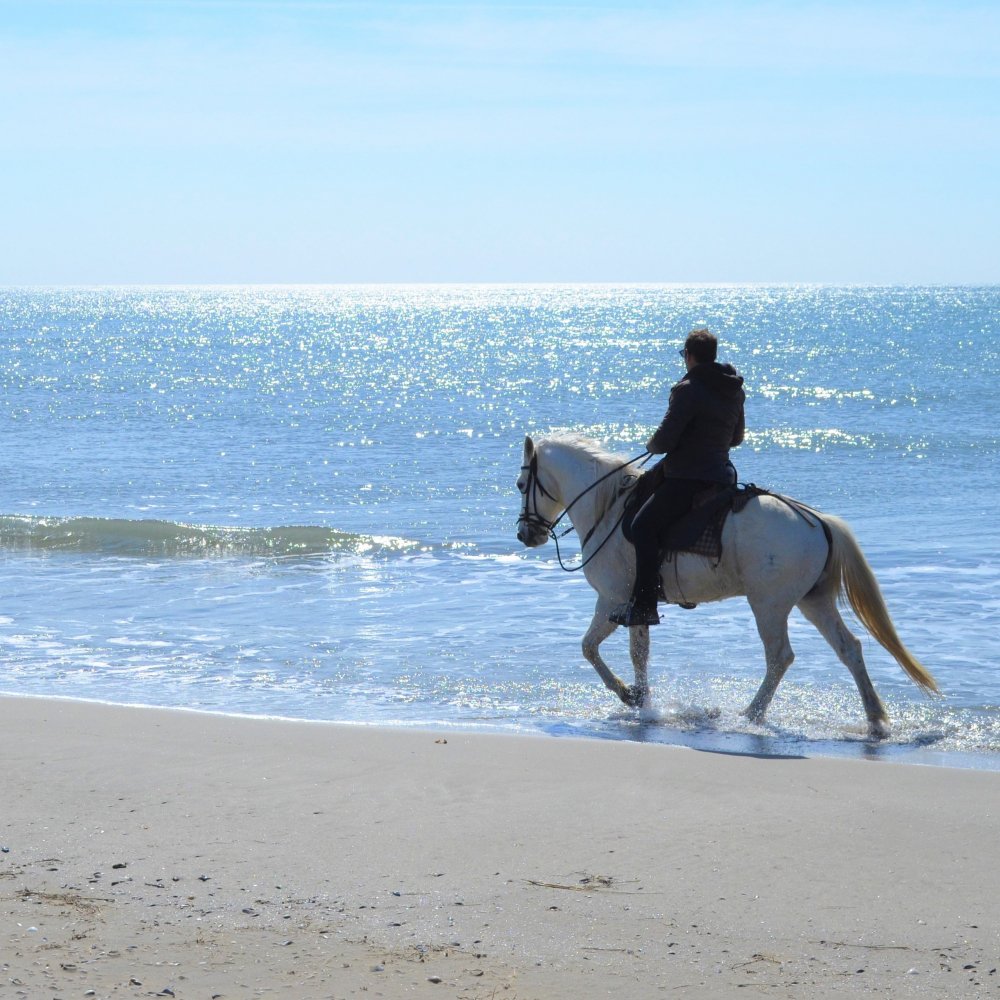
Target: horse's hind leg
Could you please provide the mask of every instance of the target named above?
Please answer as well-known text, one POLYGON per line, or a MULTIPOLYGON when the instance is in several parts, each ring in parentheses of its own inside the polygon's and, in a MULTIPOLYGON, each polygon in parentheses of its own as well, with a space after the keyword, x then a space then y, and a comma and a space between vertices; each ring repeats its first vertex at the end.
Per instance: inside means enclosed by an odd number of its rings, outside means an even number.
POLYGON ((833 592, 811 592, 797 604, 804 616, 817 628, 852 674, 862 699, 869 726, 869 733, 874 738, 883 738, 889 735, 888 717, 884 707, 870 679, 862 654, 862 644, 847 628, 838 610, 833 592))
POLYGON ((765 650, 766 670, 765 676, 755 696, 744 713, 752 722, 761 723, 779 684, 794 659, 794 653, 789 642, 787 622, 790 608, 756 605, 751 601, 751 605, 765 650))

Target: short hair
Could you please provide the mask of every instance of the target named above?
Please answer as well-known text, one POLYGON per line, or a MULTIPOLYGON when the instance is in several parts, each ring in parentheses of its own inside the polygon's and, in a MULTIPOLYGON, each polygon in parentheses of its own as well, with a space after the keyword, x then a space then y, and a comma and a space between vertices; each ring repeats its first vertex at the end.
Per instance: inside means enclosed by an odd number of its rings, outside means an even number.
POLYGON ((684 347, 685 351, 693 356, 697 363, 714 362, 716 358, 718 344, 717 339, 706 326, 692 330, 687 336, 684 347))

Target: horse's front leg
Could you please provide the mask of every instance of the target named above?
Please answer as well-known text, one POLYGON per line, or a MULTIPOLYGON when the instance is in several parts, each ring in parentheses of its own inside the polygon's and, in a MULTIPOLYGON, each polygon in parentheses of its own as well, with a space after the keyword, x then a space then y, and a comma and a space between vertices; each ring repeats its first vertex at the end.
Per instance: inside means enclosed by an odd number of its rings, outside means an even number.
POLYGON ((637 707, 649 707, 651 700, 647 672, 650 646, 648 625, 629 627, 630 654, 633 666, 635 683, 630 691, 632 699, 629 703, 637 707))
MULTIPOLYGON (((642 703, 638 698, 638 685, 639 677, 637 668, 637 685, 631 687, 625 684, 610 668, 601 657, 599 650, 601 644, 618 626, 608 620, 608 615, 612 609, 612 603, 599 597, 592 621, 582 641, 583 655, 594 668, 608 689, 620 698, 622 702, 630 707, 635 707, 642 703)), ((643 661, 643 686, 645 683, 645 661, 643 661)), ((640 631, 637 627, 629 632, 640 631)), ((648 633, 646 644, 648 655, 648 633)), ((648 632, 644 627, 641 631, 648 632)))

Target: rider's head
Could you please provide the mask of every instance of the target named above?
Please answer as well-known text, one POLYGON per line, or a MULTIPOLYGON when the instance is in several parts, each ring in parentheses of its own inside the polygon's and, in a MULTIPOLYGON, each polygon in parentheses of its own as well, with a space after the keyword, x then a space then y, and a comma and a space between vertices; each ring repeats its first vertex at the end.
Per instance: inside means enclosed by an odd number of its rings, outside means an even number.
POLYGON ((697 363, 715 362, 717 354, 717 339, 705 326, 691 331, 685 341, 684 350, 687 357, 697 363))

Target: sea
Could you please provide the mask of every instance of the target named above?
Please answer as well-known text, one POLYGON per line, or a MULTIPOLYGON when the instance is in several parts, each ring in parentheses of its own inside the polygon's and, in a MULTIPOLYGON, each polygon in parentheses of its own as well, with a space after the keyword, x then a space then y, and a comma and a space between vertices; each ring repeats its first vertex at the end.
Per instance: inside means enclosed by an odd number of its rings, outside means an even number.
MULTIPOLYGON (((593 285, 589 284, 0 288, 0 692, 263 717, 659 743, 717 753, 881 759, 916 765, 1000 769, 1000 391, 1000 287, 914 287, 593 285), (746 442, 732 453, 741 478, 846 518, 862 543, 904 642, 934 674, 944 695, 927 698, 855 621, 871 674, 893 720, 890 740, 870 742, 854 682, 822 638, 794 611, 790 636, 797 655, 762 726, 740 715, 763 676, 763 651, 745 600, 666 610, 652 637, 653 705, 637 713, 615 701, 579 650, 596 598, 581 574, 562 571, 552 544, 526 551, 515 537, 520 498, 515 488, 524 435, 574 430, 629 458, 641 452, 683 370, 677 351, 689 330, 705 324, 719 336, 721 353, 746 379, 746 442)), ((625 629, 602 647, 610 666, 631 681, 625 629)), ((563 538, 563 559, 572 565, 580 541, 563 538)))

